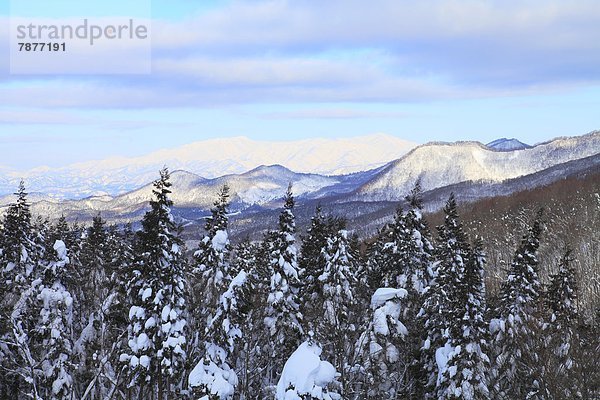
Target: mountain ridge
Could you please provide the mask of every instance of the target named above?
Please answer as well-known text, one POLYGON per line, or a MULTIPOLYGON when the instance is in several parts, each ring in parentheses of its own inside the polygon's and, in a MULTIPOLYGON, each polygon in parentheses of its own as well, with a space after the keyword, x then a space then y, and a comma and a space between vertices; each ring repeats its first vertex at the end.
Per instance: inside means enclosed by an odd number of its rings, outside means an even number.
POLYGON ((279 164, 297 172, 337 175, 369 170, 382 165, 403 155, 417 144, 386 134, 373 134, 364 136, 332 139, 321 138, 290 141, 257 141, 246 137, 218 138, 195 142, 174 148, 163 149, 138 157, 115 157, 72 164, 58 168, 40 167, 25 171, 4 172, 0 179, 0 193, 12 193, 21 178, 25 178, 31 191, 51 193, 60 198, 82 198, 99 193, 107 193, 114 196, 133 190, 153 180, 157 172, 164 164, 175 170, 183 169, 209 179, 231 174, 240 174, 262 165, 279 164))

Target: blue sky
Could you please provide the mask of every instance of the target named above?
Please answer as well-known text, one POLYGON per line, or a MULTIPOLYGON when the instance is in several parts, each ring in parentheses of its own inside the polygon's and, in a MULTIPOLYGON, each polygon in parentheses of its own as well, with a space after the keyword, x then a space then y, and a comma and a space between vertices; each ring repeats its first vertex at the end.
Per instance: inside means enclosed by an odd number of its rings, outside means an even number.
MULTIPOLYGON (((220 136, 246 136, 267 141, 315 137, 344 137, 383 132, 416 142, 467 140, 490 141, 499 137, 514 137, 532 144, 558 136, 582 134, 600 128, 600 9, 598 1, 463 1, 433 0, 417 1, 385 0, 203 1, 181 0, 142 2, 79 2, 75 13, 72 1, 36 1, 27 1, 30 15, 47 17, 142 16, 151 8, 152 26, 152 73, 148 75, 35 76, 10 75, 7 57, 0 57, 0 167, 22 169, 43 165, 58 166, 93 158, 140 155, 157 149, 220 136)), ((8 54, 10 9, 4 1, 0 7, 0 52, 8 54)))

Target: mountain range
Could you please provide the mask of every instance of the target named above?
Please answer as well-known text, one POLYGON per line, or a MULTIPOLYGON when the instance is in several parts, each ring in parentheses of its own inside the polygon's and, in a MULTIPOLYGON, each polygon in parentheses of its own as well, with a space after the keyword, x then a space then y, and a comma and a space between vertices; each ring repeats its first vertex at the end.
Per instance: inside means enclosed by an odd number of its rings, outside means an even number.
POLYGON ((279 164, 298 172, 326 175, 336 175, 364 171, 381 166, 392 160, 399 158, 417 145, 390 135, 375 134, 360 137, 333 139, 318 138, 293 141, 257 141, 243 137, 223 138, 200 141, 172 149, 165 149, 139 157, 126 158, 120 157, 74 164, 59 168, 40 167, 27 171, 0 170, 0 195, 12 193, 21 179, 25 180, 30 191, 43 193, 58 199, 75 199, 106 194, 114 196, 136 189, 155 179, 158 170, 167 165, 172 170, 184 170, 209 179, 232 174, 240 174, 262 165, 279 164))
MULTIPOLYGON (((262 165, 245 172, 207 178, 186 170, 172 171, 172 195, 176 213, 183 222, 190 223, 201 220, 208 212, 220 187, 227 182, 231 189, 232 211, 243 215, 277 209, 288 184, 292 183, 294 193, 300 205, 321 202, 351 215, 351 207, 387 207, 388 203, 401 201, 419 179, 425 192, 426 208, 433 210, 440 207, 451 190, 459 197, 468 201, 499 194, 506 195, 516 191, 546 185, 575 174, 598 173, 600 169, 600 130, 582 136, 558 138, 541 144, 511 150, 500 144, 501 148, 476 142, 432 143, 419 146, 400 157, 381 166, 369 151, 363 165, 370 163, 378 167, 357 172, 330 175, 294 171, 286 165, 262 165)), ((101 212, 104 218, 118 222, 137 221, 146 210, 152 187, 151 182, 158 175, 155 170, 150 178, 136 189, 115 196, 103 195, 71 200, 60 200, 34 193, 30 197, 34 213, 53 216, 65 215, 72 219, 85 221, 101 212)), ((298 149, 298 153, 311 160, 315 155, 306 149, 298 149)), ((14 199, 11 195, 0 197, 0 206, 10 203, 14 199)), ((382 142, 394 142, 386 137, 378 136, 382 142)), ((338 154, 353 154, 348 151, 338 150, 338 154)), ((323 156, 322 149, 316 149, 317 155, 323 156)), ((313 165, 326 165, 316 160, 313 165)), ((355 166, 360 158, 352 158, 355 166)), ((406 142, 395 142, 399 147, 406 142)), ((328 167, 337 168, 329 161, 328 167)), ((306 161, 304 169, 309 167, 306 161)), ((382 157, 389 155, 386 151, 382 157)))

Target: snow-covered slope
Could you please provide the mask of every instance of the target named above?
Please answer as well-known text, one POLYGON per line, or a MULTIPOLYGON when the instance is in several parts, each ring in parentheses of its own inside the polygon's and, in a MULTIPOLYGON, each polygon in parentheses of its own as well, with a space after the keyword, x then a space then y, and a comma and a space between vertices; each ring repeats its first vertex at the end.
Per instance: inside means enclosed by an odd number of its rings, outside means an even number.
MULTIPOLYGON (((232 208, 237 211, 260 208, 277 207, 290 181, 293 185, 294 194, 300 202, 321 201, 325 204, 401 200, 420 178, 424 190, 428 191, 470 181, 485 183, 477 187, 480 192, 505 193, 503 189, 493 184, 556 167, 550 175, 544 175, 544 179, 523 180, 517 190, 523 190, 522 185, 530 183, 533 187, 548 184, 553 176, 561 176, 570 161, 583 159, 600 153, 600 130, 580 137, 561 138, 526 149, 511 151, 498 151, 476 142, 434 143, 418 147, 398 160, 368 171, 344 175, 329 176, 294 172, 280 165, 261 166, 240 174, 229 174, 216 178, 208 179, 187 171, 176 171, 172 173, 172 197, 176 207, 188 209, 194 219, 198 212, 204 213, 211 207, 217 192, 223 184, 227 183, 231 189, 232 208)), ((118 219, 125 215, 131 221, 141 216, 151 197, 152 181, 157 175, 155 171, 149 180, 136 189, 114 197, 108 195, 94 196, 78 200, 60 201, 44 196, 31 196, 32 210, 37 214, 56 216, 65 215, 82 220, 88 219, 100 212, 108 219, 118 219)), ((10 196, 0 196, 0 208, 14 199, 10 196)), ((486 197, 486 193, 470 193, 469 198, 486 197)), ((472 190, 473 185, 464 186, 466 190, 472 190)))
POLYGON ((138 188, 155 179, 158 170, 166 165, 172 170, 185 170, 207 178, 214 178, 229 174, 239 174, 262 165, 280 164, 296 172, 314 173, 324 175, 344 174, 367 170, 381 166, 392 160, 397 159, 416 146, 416 144, 386 134, 374 134, 368 136, 338 139, 310 139, 295 141, 257 141, 242 137, 214 139, 197 142, 172 149, 161 150, 141 157, 131 158, 114 158, 75 164, 60 168, 49 168, 45 167, 23 172, 3 172, 0 177, 0 194, 12 193, 17 186, 20 178, 25 178, 28 190, 51 194, 64 198, 79 198, 102 194, 116 195, 138 188))
POLYGON ((518 140, 513 138, 509 139, 505 138, 501 138, 493 141, 485 145, 488 147, 500 151, 510 151, 531 148, 532 146, 526 144, 518 140))
POLYGON ((409 191, 419 178, 425 191, 465 181, 477 181, 500 182, 504 180, 534 173, 559 164, 600 153, 600 130, 589 134, 577 137, 561 138, 526 149, 515 151, 495 151, 477 142, 435 143, 420 146, 398 160, 393 162, 379 174, 358 189, 353 199, 359 201, 396 200, 409 191))
MULTIPOLYGON (((242 174, 234 174, 212 179, 206 179, 186 171, 175 171, 171 174, 172 190, 171 198, 177 207, 186 207, 206 211, 212 206, 216 198, 218 190, 225 184, 229 185, 231 192, 232 209, 241 210, 257 205, 266 207, 271 202, 282 198, 286 191, 288 184, 292 183, 294 193, 299 199, 327 187, 334 188, 342 183, 339 193, 351 190, 343 185, 345 177, 331 177, 312 174, 295 173, 284 167, 277 165, 272 166, 261 166, 242 174)), ((115 197, 104 196, 58 202, 45 200, 33 203, 32 207, 33 213, 47 215, 69 215, 92 216, 100 212, 106 216, 115 215, 138 214, 148 205, 148 201, 152 198, 152 184, 150 183, 138 189, 115 197)), ((360 179, 357 173, 352 178, 360 179)))

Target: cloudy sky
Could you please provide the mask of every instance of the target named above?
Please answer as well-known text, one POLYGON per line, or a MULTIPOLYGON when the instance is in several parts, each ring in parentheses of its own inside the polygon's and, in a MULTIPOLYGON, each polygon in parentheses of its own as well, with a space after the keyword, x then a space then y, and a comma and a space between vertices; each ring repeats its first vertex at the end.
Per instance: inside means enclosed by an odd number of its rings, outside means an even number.
MULTIPOLYGON (((11 74, 9 66, 10 19, 16 15, 4 1, 0 7, 0 85, 0 167, 23 169, 41 165, 57 166, 87 159, 119 155, 132 156, 203 139, 226 136, 245 136, 256 139, 279 140, 313 137, 344 137, 383 132, 416 142, 467 140, 490 141, 499 137, 514 137, 532 144, 558 136, 582 134, 600 128, 600 3, 596 0, 561 1, 381 0, 271 0, 226 1, 158 0, 151 2, 151 74, 31 75, 11 74)), ((71 1, 38 1, 38 6, 27 8, 44 17, 89 17, 99 15, 145 17, 125 2, 107 0, 68 16, 71 1)), ((36 1, 13 0, 22 4, 36 1)))

